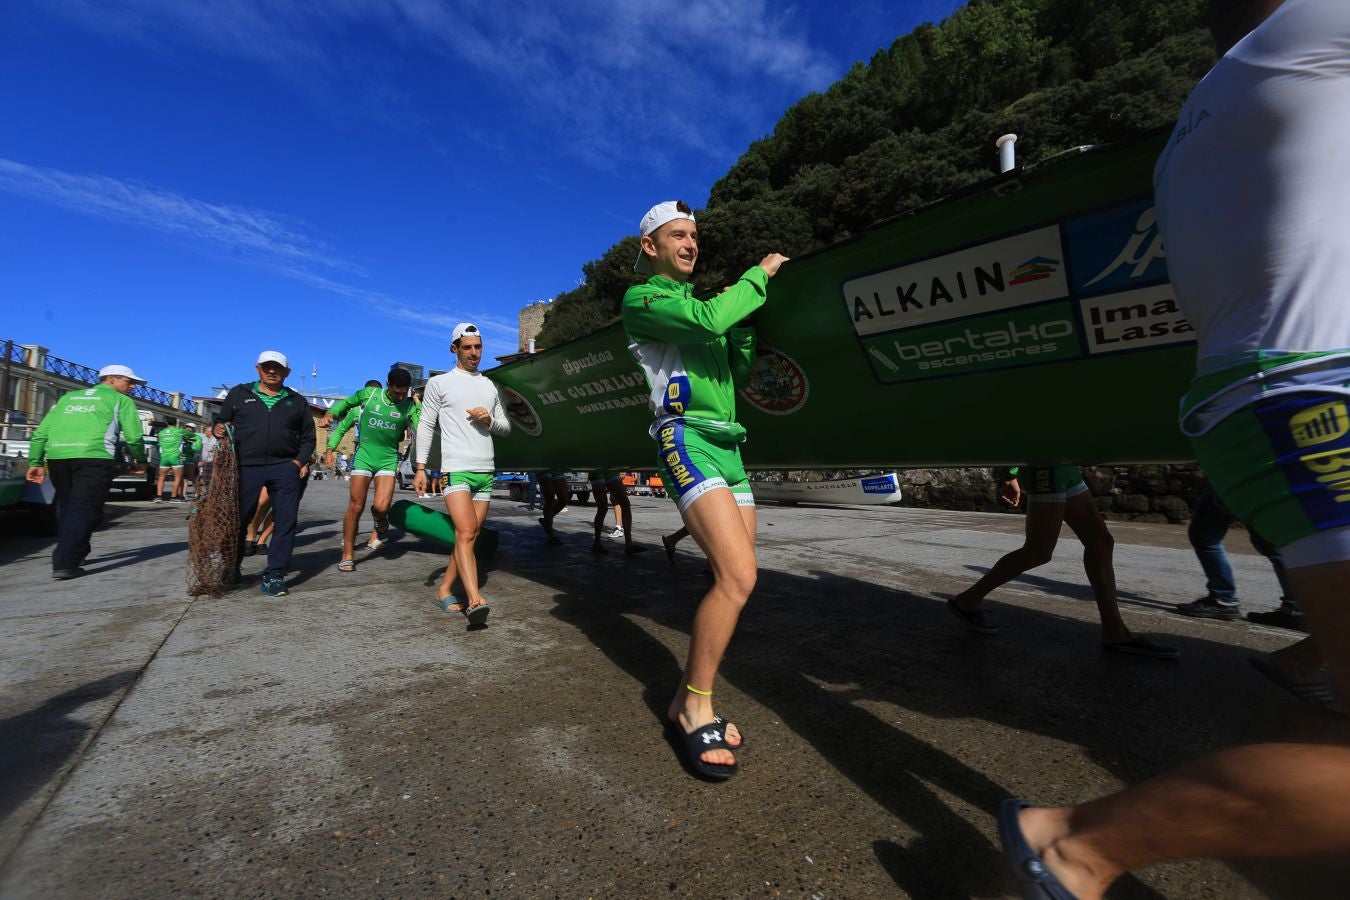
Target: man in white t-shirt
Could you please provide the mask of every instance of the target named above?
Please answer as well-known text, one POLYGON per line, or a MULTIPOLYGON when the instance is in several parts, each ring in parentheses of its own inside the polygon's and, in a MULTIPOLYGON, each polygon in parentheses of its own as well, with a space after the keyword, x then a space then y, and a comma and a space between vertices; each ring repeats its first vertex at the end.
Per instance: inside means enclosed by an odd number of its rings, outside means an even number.
MULTIPOLYGON (((1182 406, 1182 423, 1217 494, 1232 511, 1274 545, 1285 562, 1290 590, 1303 607, 1313 637, 1270 657, 1284 669, 1278 681, 1297 696, 1321 681, 1324 658, 1343 713, 1350 696, 1350 297, 1350 19, 1349 0, 1210 0, 1215 36, 1225 55, 1194 90, 1155 169, 1158 217, 1177 300, 1198 334, 1197 373, 1182 406)), ((1074 807, 1034 808, 1018 800, 1005 801, 998 815, 1004 853, 1028 898, 1097 898, 1126 871, 1170 859, 1350 855, 1350 742, 1330 728, 1324 740, 1261 743, 1220 751, 1126 791, 1074 807)))
POLYGON ((445 502, 455 528, 455 545, 438 590, 437 605, 446 612, 464 612, 472 627, 485 624, 489 607, 479 590, 473 546, 489 509, 495 466, 493 436, 505 436, 511 429, 495 384, 478 371, 484 349, 480 332, 474 324, 461 322, 453 330, 451 348, 458 359, 455 369, 429 379, 424 390, 422 416, 417 430, 414 487, 419 494, 427 491, 427 465, 437 433, 440 437, 440 465, 446 485, 445 502), (455 598, 451 590, 458 575, 466 598, 463 603, 455 598))

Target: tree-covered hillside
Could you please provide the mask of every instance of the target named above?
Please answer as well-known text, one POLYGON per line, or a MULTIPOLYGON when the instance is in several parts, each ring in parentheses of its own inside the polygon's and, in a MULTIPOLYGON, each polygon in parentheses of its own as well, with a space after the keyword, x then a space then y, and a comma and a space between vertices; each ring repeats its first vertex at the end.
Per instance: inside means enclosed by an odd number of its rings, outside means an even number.
MULTIPOLYGON (((1205 0, 972 0, 938 26, 923 25, 854 68, 825 92, 809 95, 789 109, 769 136, 755 142, 712 189, 707 208, 697 212, 701 242, 696 289, 711 293, 774 249, 796 256, 853 235, 875 222, 930 201, 996 172, 995 138, 1006 132, 1018 133, 1018 162, 1028 164, 1076 146, 1127 139, 1172 122, 1193 85, 1214 62, 1214 46, 1204 25, 1205 0)), ((625 288, 641 279, 631 271, 638 250, 636 237, 627 237, 583 268, 585 284, 556 298, 538 340, 545 348, 587 334, 617 319, 625 288)))

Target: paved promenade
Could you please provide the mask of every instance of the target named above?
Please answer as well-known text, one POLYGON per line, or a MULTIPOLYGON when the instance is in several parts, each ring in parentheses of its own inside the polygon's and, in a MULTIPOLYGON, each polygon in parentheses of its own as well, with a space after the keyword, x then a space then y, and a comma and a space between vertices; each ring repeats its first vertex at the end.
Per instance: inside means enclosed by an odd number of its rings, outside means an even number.
MULTIPOLYGON (((1003 629, 997 637, 969 635, 941 604, 1020 542, 1021 516, 875 508, 761 507, 761 577, 718 682, 718 709, 742 725, 748 741, 739 777, 719 786, 692 779, 663 735, 660 718, 679 677, 692 609, 706 584, 696 546, 687 541, 672 569, 656 538, 679 523, 671 502, 635 500, 636 533, 649 552, 625 559, 618 541, 599 559, 589 553, 591 508, 575 506, 558 521, 566 545, 546 547, 534 515, 501 498, 491 516, 503 539, 483 586, 493 608, 489 628, 473 632, 432 605, 443 552, 408 536, 344 574, 336 571, 345 483, 314 482, 305 498, 290 596, 272 601, 257 591, 262 558, 246 559, 244 587, 218 601, 185 597, 186 509, 172 504, 112 503, 112 527, 95 536, 90 578, 49 581, 49 542, 0 522, 0 898, 351 897, 1004 897, 1014 892, 999 857, 992 811, 1009 795, 1049 804, 1089 799, 1234 741, 1326 732, 1335 722, 1297 707, 1247 665, 1248 656, 1290 643, 1296 634, 1247 624, 1189 620, 1168 610, 1203 593, 1203 580, 1180 527, 1114 523, 1123 609, 1130 627, 1181 646, 1179 664, 1103 654, 1077 543, 1067 533, 1055 561, 992 595, 987 612, 1003 629)), ((1350 863, 1234 863, 1199 861, 1156 866, 1120 883, 1113 898, 1344 898, 1350 863)), ((1269 568, 1237 531, 1228 542, 1247 609, 1273 608, 1279 594, 1269 568)))

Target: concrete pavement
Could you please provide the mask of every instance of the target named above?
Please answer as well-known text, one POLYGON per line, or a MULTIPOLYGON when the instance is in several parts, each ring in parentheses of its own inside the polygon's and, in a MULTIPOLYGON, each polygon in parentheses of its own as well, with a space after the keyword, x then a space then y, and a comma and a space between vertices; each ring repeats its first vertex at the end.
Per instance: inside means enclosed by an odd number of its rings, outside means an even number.
MULTIPOLYGON (((431 603, 444 552, 408 536, 339 574, 336 536, 347 485, 326 480, 309 486, 289 597, 273 601, 256 590, 262 559, 247 559, 245 586, 219 600, 185 597, 186 510, 173 504, 113 503, 114 525, 95 536, 90 578, 50 582, 47 542, 10 525, 0 541, 0 770, 0 897, 382 896, 999 897, 1014 891, 998 856, 993 810, 1008 795, 1046 804, 1086 800, 1238 740, 1334 728, 1326 718, 1297 708, 1251 669, 1246 657, 1290 643, 1296 634, 1246 624, 1189 620, 1168 610, 1203 593, 1203 579, 1179 527, 1114 523, 1122 603, 1129 626, 1182 647, 1180 664, 1103 654, 1076 543, 1067 534, 1055 561, 993 595, 987 611, 1004 629, 996 638, 969 635, 941 606, 1020 540, 1020 516, 880 508, 760 508, 761 579, 725 663, 716 701, 748 734, 740 777, 718 786, 692 779, 663 735, 659 719, 678 680, 692 610, 707 585, 692 541, 669 567, 656 536, 679 527, 671 502, 635 499, 635 524, 645 555, 589 554, 591 508, 575 506, 558 521, 566 545, 546 547, 532 513, 498 499, 490 522, 503 536, 483 589, 494 608, 488 629, 472 632, 431 603)), ((1113 897, 1344 897, 1350 866, 1343 863, 1193 863, 1161 864, 1122 881, 1113 897)), ((1236 532, 1229 544, 1247 609, 1273 608, 1278 593, 1269 567, 1236 532)))

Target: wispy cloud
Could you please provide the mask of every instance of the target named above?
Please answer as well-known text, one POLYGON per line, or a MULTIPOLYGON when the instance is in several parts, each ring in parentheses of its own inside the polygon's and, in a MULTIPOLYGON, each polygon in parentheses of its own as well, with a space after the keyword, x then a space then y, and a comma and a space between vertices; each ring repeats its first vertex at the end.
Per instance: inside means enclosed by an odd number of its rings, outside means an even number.
POLYGON ((373 73, 358 64, 372 44, 391 44, 408 54, 427 49, 444 62, 440 68, 424 72, 422 107, 410 104, 402 111, 423 122, 451 119, 476 99, 463 97, 465 75, 488 83, 504 105, 497 117, 517 154, 544 158, 563 153, 601 171, 632 167, 637 157, 658 170, 691 153, 722 158, 735 155, 777 119, 784 104, 837 78, 848 61, 834 60, 811 42, 805 20, 794 8, 759 0, 687 0, 677 5, 638 0, 578 0, 564 5, 547 0, 501 3, 490 0, 322 0, 301 4, 243 0, 217 4, 161 0, 49 0, 49 8, 94 31, 166 49, 200 49, 265 65, 286 82, 322 85, 316 71, 346 75, 367 94, 373 73))
POLYGON ((0 190, 24 196, 93 217, 136 226, 187 241, 205 249, 221 252, 255 263, 284 269, 316 267, 360 275, 366 274, 360 266, 339 258, 325 242, 308 234, 296 223, 276 214, 248 208, 198 200, 154 186, 97 175, 77 174, 0 159, 0 190))
POLYGON ((515 349, 517 325, 471 311, 456 314, 429 312, 379 291, 344 281, 340 275, 368 276, 362 267, 340 257, 334 249, 298 221, 277 213, 200 200, 148 184, 124 181, 101 175, 77 174, 0 159, 0 191, 47 203, 75 213, 142 228, 171 238, 203 252, 273 272, 282 277, 323 291, 361 302, 363 310, 376 312, 415 331, 434 336, 447 335, 458 321, 473 320, 492 338, 515 349))

